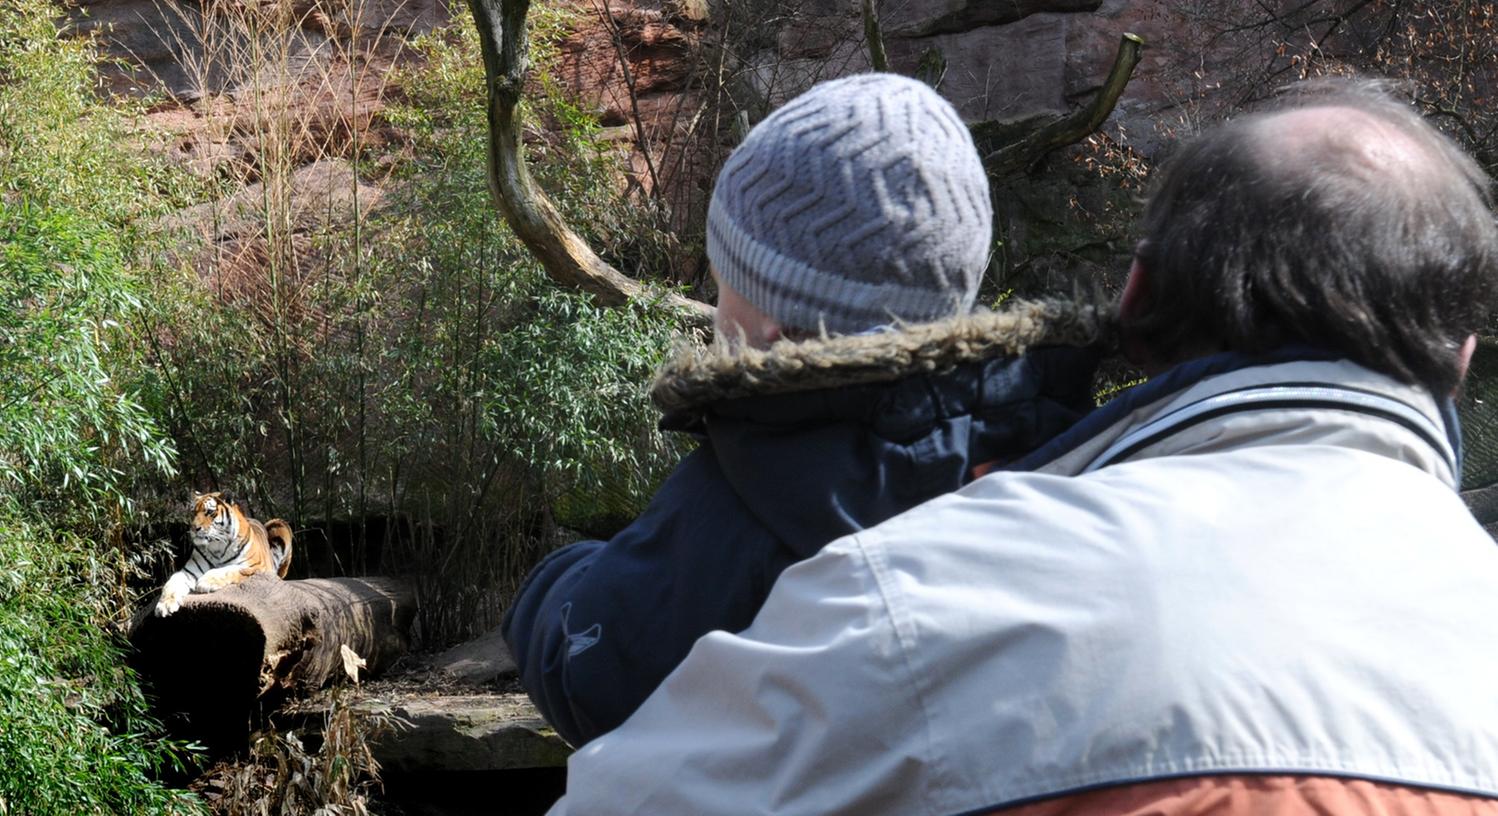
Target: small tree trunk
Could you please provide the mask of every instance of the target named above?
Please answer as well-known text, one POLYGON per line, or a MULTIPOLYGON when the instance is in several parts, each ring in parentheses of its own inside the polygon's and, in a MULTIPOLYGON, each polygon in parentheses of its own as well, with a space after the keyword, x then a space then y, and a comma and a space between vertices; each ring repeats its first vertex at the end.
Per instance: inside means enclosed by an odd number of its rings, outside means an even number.
MULTIPOLYGON (((521 140, 521 121, 518 106, 529 65, 526 20, 530 0, 467 0, 479 34, 487 86, 488 144, 488 175, 494 201, 514 233, 540 261, 550 278, 563 285, 593 294, 602 305, 617 306, 636 298, 652 295, 640 284, 605 262, 565 222, 545 194, 533 184, 526 167, 521 140)), ((666 291, 656 295, 683 314, 686 323, 703 329, 712 323, 713 307, 666 291)))
POLYGON ((263 574, 214 593, 190 595, 175 614, 164 618, 154 616, 154 599, 133 619, 130 639, 135 648, 134 666, 154 692, 162 713, 181 735, 201 740, 216 750, 231 750, 242 745, 249 733, 252 716, 261 705, 272 705, 293 692, 309 692, 345 675, 341 647, 346 645, 367 663, 364 671, 375 675, 408 651, 408 631, 415 612, 414 594, 406 583, 390 578, 352 578, 285 581, 263 574))

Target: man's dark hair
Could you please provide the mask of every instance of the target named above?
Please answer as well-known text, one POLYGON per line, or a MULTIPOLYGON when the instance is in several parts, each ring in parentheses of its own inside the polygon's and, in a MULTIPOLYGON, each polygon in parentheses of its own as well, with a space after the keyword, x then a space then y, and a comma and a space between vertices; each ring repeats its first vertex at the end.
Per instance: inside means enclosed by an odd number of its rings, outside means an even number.
POLYGON ((1164 170, 1147 204, 1138 256, 1149 282, 1146 306, 1124 320, 1125 335, 1163 363, 1218 350, 1257 353, 1296 343, 1333 351, 1367 367, 1445 395, 1460 380, 1458 350, 1466 337, 1483 326, 1493 292, 1498 243, 1488 177, 1461 149, 1375 83, 1317 83, 1268 110, 1234 120, 1184 146, 1164 170), (1272 124, 1278 115, 1294 110, 1349 108, 1348 128, 1314 128, 1304 138, 1272 124))

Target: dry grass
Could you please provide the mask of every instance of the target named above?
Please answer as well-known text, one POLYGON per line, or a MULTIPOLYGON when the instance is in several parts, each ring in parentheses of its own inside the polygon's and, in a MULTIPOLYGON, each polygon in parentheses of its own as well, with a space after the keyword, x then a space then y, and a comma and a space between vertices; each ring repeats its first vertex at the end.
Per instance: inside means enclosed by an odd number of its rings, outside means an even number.
POLYGON ((347 688, 331 693, 329 707, 319 727, 300 731, 267 730, 256 734, 248 758, 218 764, 190 785, 219 816, 367 816, 380 789, 380 767, 371 750, 371 744, 400 724, 391 716, 356 707, 347 688))

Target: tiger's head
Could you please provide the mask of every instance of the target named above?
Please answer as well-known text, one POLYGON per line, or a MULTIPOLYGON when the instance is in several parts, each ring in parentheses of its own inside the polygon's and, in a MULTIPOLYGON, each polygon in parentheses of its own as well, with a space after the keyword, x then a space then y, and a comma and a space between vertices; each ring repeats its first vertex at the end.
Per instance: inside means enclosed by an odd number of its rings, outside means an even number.
POLYGON ((244 515, 233 498, 221 492, 195 493, 193 517, 190 528, 190 534, 194 547, 202 549, 209 555, 220 558, 238 547, 247 525, 244 515))

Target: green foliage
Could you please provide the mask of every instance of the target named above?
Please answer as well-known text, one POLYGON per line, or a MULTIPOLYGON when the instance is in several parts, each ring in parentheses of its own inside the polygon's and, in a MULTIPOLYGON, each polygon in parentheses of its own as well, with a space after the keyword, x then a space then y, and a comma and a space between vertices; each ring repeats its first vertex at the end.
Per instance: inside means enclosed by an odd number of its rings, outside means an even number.
MULTIPOLYGON (((485 165, 485 125, 480 104, 483 76, 475 34, 466 26, 461 36, 433 37, 418 41, 428 68, 409 75, 408 104, 395 113, 416 135, 422 148, 409 170, 409 183, 385 238, 393 252, 383 258, 389 273, 415 287, 413 300, 423 305, 422 320, 406 322, 399 344, 402 360, 449 367, 454 355, 430 351, 472 342, 461 372, 408 369, 405 382, 433 382, 445 401, 457 400, 477 415, 483 434, 554 492, 580 478, 597 488, 603 472, 640 476, 637 494, 660 475, 660 441, 650 429, 655 415, 643 398, 644 386, 670 344, 671 315, 644 303, 621 309, 598 308, 585 296, 557 288, 507 229, 490 201, 485 165)), ((555 138, 536 147, 531 160, 552 198, 595 243, 619 250, 618 233, 643 231, 640 224, 628 222, 632 210, 613 189, 613 155, 599 151, 592 138, 598 125, 553 88, 537 96, 531 105, 560 126, 555 138)), ((537 60, 548 59, 542 38, 537 60)))
POLYGON ((166 207, 162 183, 171 179, 128 152, 128 117, 94 98, 93 50, 87 42, 60 39, 55 28, 56 7, 44 0, 13 0, 0 5, 0 707, 0 813, 48 814, 197 813, 195 799, 166 790, 150 777, 175 761, 182 748, 159 740, 115 631, 120 595, 118 553, 96 543, 129 506, 137 478, 171 471, 174 450, 127 384, 143 372, 126 326, 145 306, 131 260, 144 245, 135 229, 137 219, 166 207))
POLYGON ((57 36, 55 5, 44 0, 8 0, 0 5, 0 194, 9 202, 22 201, 47 207, 69 207, 115 229, 129 229, 140 217, 161 212, 196 191, 184 174, 167 170, 161 163, 144 157, 131 137, 133 108, 123 103, 112 105, 96 97, 95 49, 90 41, 57 36))
POLYGON ((198 813, 194 798, 162 788, 147 777, 150 771, 172 765, 175 747, 150 737, 157 725, 146 715, 144 700, 125 664, 122 647, 103 625, 110 605, 105 577, 110 573, 87 541, 30 521, 8 502, 0 506, 0 813, 47 814, 198 813))
POLYGON ((0 182, 7 191, 32 199, 44 197, 74 202, 88 201, 118 185, 100 184, 99 172, 109 181, 117 172, 108 160, 114 151, 97 151, 97 128, 78 126, 77 116, 92 110, 93 52, 85 42, 59 39, 48 5, 34 0, 21 0, 0 7, 0 182))
POLYGON ((146 370, 124 328, 142 312, 141 287, 133 262, 147 245, 138 225, 171 205, 191 187, 133 149, 130 110, 110 106, 95 96, 94 49, 89 41, 58 37, 55 6, 44 0, 18 0, 0 5, 0 368, 6 375, 0 383, 0 489, 36 502, 63 503, 54 510, 72 526, 103 521, 102 516, 78 517, 79 510, 113 511, 130 505, 130 485, 138 476, 171 472, 173 450, 137 399, 132 383, 146 370))
POLYGON ((141 304, 124 269, 117 242, 109 230, 69 210, 45 210, 24 204, 14 207, 0 200, 0 369, 7 375, 0 379, 0 485, 29 498, 63 502, 67 508, 109 507, 129 501, 126 489, 131 470, 142 466, 170 472, 174 452, 143 408, 113 381, 109 339, 141 304))
MULTIPOLYGON (((432 37, 418 43, 429 69, 405 78, 408 105, 395 113, 415 135, 419 146, 397 203, 380 229, 377 272, 381 292, 404 292, 393 344, 379 367, 394 374, 386 408, 396 428, 395 457, 413 477, 405 494, 410 505, 428 508, 450 538, 419 558, 439 569, 426 596, 443 602, 423 616, 448 615, 454 623, 429 622, 434 634, 483 616, 478 599, 465 589, 487 570, 500 597, 507 597, 548 539, 535 525, 537 508, 551 508, 563 523, 586 527, 635 515, 680 453, 653 428, 656 416, 645 397, 645 386, 672 341, 672 316, 648 303, 602 309, 584 295, 558 288, 505 226, 488 196, 481 70, 475 37, 465 28, 461 36, 432 37)), ((663 242, 616 193, 615 158, 594 146, 597 123, 545 84, 531 102, 532 114, 555 125, 529 156, 536 176, 572 224, 592 242, 642 266, 663 242)))

